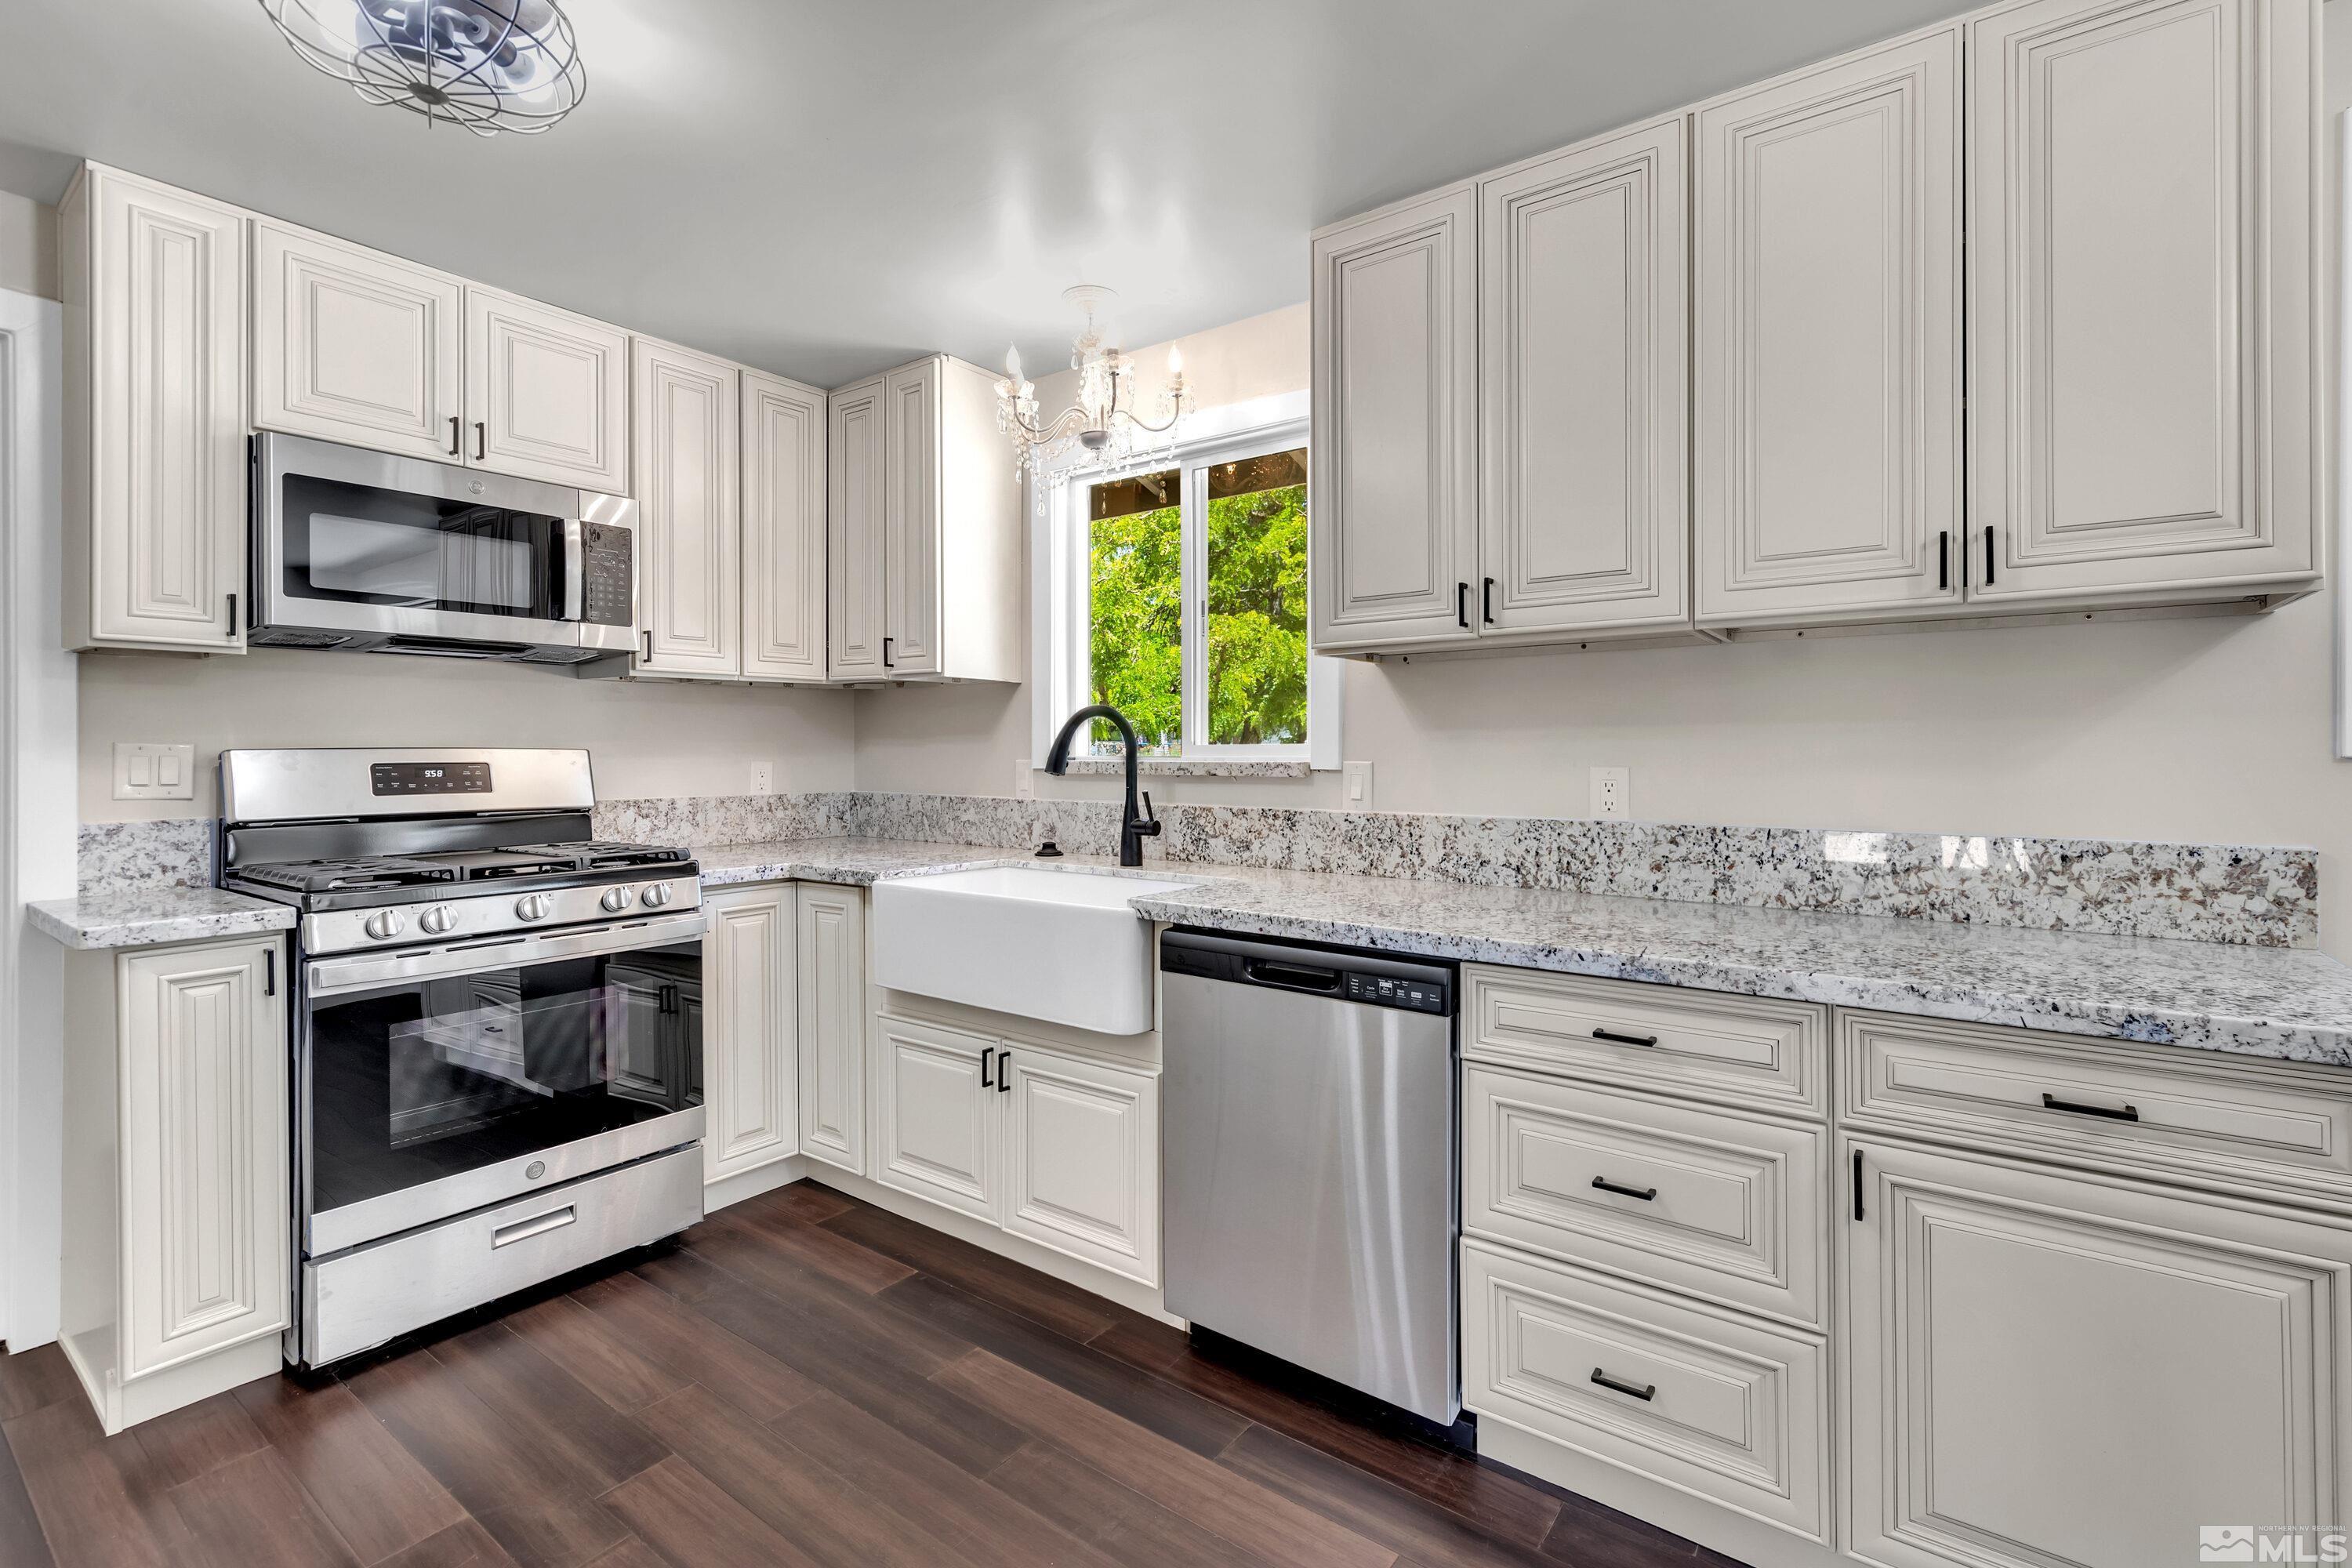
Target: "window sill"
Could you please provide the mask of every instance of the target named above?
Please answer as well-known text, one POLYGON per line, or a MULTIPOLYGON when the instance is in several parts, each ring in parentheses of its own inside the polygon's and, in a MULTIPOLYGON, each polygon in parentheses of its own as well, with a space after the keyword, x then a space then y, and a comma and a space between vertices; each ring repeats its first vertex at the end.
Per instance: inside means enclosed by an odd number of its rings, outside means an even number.
MULTIPOLYGON (((1183 758, 1143 758, 1139 763, 1139 774, 1148 777, 1286 779, 1305 780, 1311 775, 1311 764, 1304 760, 1183 758)), ((1123 776, 1124 760, 1117 757, 1070 758, 1066 771, 1072 776, 1123 776)))

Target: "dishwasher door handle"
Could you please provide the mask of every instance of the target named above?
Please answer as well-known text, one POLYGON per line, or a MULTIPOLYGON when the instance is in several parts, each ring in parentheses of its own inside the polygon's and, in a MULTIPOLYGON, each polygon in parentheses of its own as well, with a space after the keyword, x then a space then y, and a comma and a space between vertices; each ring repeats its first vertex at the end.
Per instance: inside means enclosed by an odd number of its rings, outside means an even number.
POLYGON ((1244 972, 1247 980, 1268 985, 1327 994, 1337 994, 1341 987, 1341 974, 1338 971, 1262 959, 1244 960, 1244 972))

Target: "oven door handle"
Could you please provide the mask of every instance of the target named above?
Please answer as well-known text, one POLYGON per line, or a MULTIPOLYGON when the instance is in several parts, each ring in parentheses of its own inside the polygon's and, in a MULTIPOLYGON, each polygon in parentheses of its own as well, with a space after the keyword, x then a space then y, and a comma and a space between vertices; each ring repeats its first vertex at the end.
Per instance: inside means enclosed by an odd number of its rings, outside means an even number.
POLYGON ((306 979, 308 995, 313 1001, 407 981, 524 966, 555 960, 621 952, 700 940, 706 919, 698 910, 623 926, 531 936, 511 941, 475 942, 383 955, 371 954, 317 960, 309 963, 306 979))
POLYGON ((562 521, 562 602, 556 619, 581 623, 585 621, 584 585, 585 554, 584 522, 577 517, 562 521))

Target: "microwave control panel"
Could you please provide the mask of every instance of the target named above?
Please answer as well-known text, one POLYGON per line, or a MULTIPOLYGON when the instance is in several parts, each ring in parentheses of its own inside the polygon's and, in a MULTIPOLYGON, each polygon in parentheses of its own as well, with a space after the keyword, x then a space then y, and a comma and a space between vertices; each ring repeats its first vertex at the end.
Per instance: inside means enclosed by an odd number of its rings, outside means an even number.
POLYGON ((583 586, 584 603, 583 619, 591 624, 627 627, 634 624, 633 568, 633 531, 618 525, 590 523, 583 527, 584 554, 583 586))

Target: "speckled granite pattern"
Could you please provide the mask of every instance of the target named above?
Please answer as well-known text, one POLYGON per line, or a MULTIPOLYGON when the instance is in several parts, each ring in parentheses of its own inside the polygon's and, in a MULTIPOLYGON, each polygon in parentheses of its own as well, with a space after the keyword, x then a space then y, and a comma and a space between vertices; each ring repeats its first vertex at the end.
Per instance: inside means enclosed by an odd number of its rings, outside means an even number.
POLYGON ((34 927, 73 950, 110 949, 202 941, 292 928, 297 913, 289 907, 208 888, 152 886, 27 904, 27 918, 34 927))
POLYGON ((599 801, 593 815, 593 831, 602 839, 690 847, 833 836, 848 831, 845 815, 851 795, 818 793, 803 795, 641 798, 599 801))
POLYGON ((214 882, 213 866, 215 825, 209 818, 79 825, 78 837, 78 890, 84 895, 130 889, 159 887, 209 888, 214 882))

